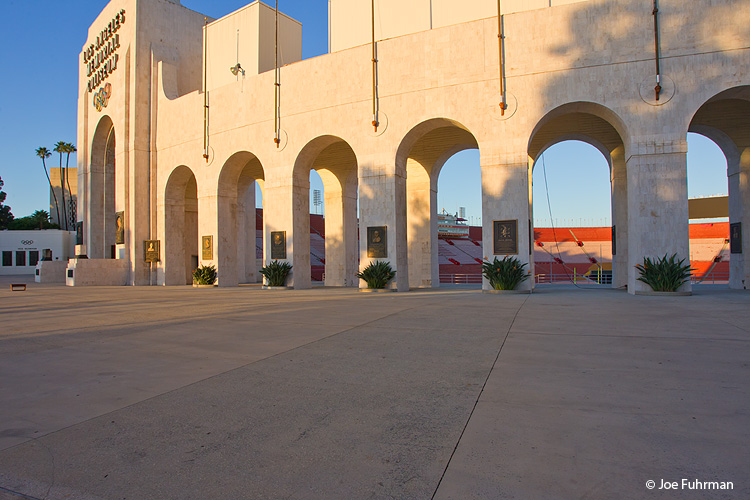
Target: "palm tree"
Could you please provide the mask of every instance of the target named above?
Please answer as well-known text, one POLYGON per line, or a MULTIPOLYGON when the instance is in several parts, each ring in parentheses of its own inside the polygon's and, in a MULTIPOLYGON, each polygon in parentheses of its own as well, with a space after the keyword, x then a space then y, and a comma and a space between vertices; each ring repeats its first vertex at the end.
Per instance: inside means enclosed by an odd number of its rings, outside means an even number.
POLYGON ((49 217, 49 213, 43 210, 36 210, 30 217, 35 223, 39 225, 39 230, 43 229, 50 224, 49 217))
POLYGON ((52 186, 51 182, 46 166, 45 159, 50 157, 52 155, 46 147, 41 147, 36 149, 36 155, 42 159, 44 169, 55 203, 58 221, 60 221, 60 217, 58 203, 54 190, 52 186))
MULTIPOLYGON (((68 224, 65 199, 65 174, 62 167, 62 156, 65 151, 66 143, 62 141, 58 141, 55 145, 53 151, 59 153, 59 164, 61 180, 62 209, 63 213, 64 223, 64 230, 68 230, 68 224)), ((61 220, 60 226, 63 230, 63 225, 61 220)))
POLYGON ((71 223, 75 226, 76 221, 77 217, 76 211, 77 207, 75 205, 69 180, 68 167, 69 169, 69 159, 71 154, 77 152, 77 149, 75 145, 71 143, 65 143, 65 152, 67 155, 66 159, 65 176, 67 182, 69 197, 70 195, 70 217, 71 223))

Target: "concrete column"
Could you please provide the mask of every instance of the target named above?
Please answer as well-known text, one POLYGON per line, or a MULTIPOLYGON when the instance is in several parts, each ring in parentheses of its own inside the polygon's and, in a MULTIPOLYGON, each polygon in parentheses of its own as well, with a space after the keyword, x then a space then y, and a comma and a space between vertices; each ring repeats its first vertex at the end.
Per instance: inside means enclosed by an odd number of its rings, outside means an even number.
POLYGON ((407 201, 407 231, 409 270, 409 283, 412 288, 427 288, 439 286, 439 269, 437 265, 437 219, 433 216, 436 212, 437 198, 437 191, 433 189, 430 176, 423 166, 410 158, 407 162, 407 172, 406 191, 407 201))
POLYGON ((258 274, 256 252, 256 238, 255 181, 241 176, 238 189, 237 212, 237 274, 239 283, 256 283, 258 274))
MULTIPOLYGON (((360 226, 360 270, 374 260, 389 261, 392 267, 397 273, 389 286, 400 291, 409 291, 409 275, 407 251, 406 216, 406 183, 405 172, 389 173, 386 167, 387 159, 360 159, 359 182, 360 226), (385 226, 387 230, 387 257, 378 259, 367 257, 367 227, 385 226)), ((365 282, 359 279, 359 288, 366 288, 365 282)))
POLYGON ((618 288, 626 286, 628 282, 628 223, 627 168, 624 155, 624 147, 619 147, 610 154, 611 162, 611 203, 612 219, 615 230, 613 245, 612 272, 612 288, 618 288))
MULTIPOLYGON (((325 183, 325 286, 356 286, 358 281, 355 275, 357 271, 357 256, 356 252, 357 238, 356 196, 356 182, 345 183, 345 179, 342 183, 325 183)), ((353 172, 350 176, 356 181, 356 177, 353 172)))
MULTIPOLYGON (((517 253, 509 255, 527 264, 527 270, 531 273, 528 279, 519 285, 518 290, 531 290, 533 286, 533 256, 531 252, 533 238, 530 233, 531 223, 530 186, 530 167, 525 153, 509 157, 498 158, 483 154, 481 158, 482 198, 483 256, 492 261, 494 257, 501 259, 509 254, 494 255, 494 220, 517 220, 517 253)), ((483 289, 491 289, 489 282, 483 277, 483 289)))
MULTIPOLYGON (((689 262, 689 249, 687 179, 687 168, 686 159, 687 145, 684 140, 677 140, 671 143, 654 144, 654 141, 633 144, 629 149, 631 154, 627 157, 628 229, 628 292, 632 294, 642 291, 651 291, 649 286, 637 280, 638 273, 634 266, 642 263, 645 257, 655 258, 676 254, 679 259, 685 258, 689 262)), ((691 285, 688 281, 679 291, 691 291, 691 285)))
MULTIPOLYGON (((238 285, 239 280, 238 275, 239 270, 238 248, 239 242, 243 240, 240 235, 239 224, 242 217, 238 215, 238 194, 234 193, 220 193, 216 198, 216 212, 210 212, 209 199, 206 199, 206 204, 201 207, 201 213, 216 213, 216 222, 210 226, 201 224, 201 236, 214 235, 214 257, 217 270, 217 284, 221 287, 233 287, 238 285)), ((201 254, 201 263, 205 265, 209 264, 201 254)))
POLYGON ((742 233, 742 253, 730 254, 730 289, 747 289, 750 285, 750 147, 739 149, 738 155, 727 155, 728 167, 729 213, 730 223, 740 222, 742 233))
POLYGON ((272 259, 271 246, 272 242, 271 233, 275 231, 286 231, 286 259, 278 259, 290 263, 293 267, 287 281, 287 286, 292 286, 296 289, 311 288, 310 263, 309 206, 309 180, 307 186, 290 184, 291 179, 276 179, 266 181, 266 188, 264 194, 264 264, 269 263, 272 259), (278 185, 279 180, 284 183, 278 185))

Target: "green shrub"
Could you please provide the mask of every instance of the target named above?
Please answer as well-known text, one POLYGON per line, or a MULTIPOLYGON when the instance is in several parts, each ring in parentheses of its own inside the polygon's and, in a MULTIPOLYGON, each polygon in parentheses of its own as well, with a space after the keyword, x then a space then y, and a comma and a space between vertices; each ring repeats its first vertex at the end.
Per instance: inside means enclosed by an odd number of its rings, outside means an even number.
POLYGON ((653 291, 662 292, 675 292, 685 283, 690 279, 693 270, 689 264, 684 264, 685 259, 677 260, 677 253, 668 258, 666 254, 661 258, 655 258, 653 261, 649 258, 645 256, 643 264, 638 264, 634 267, 639 271, 640 275, 637 279, 645 283, 651 287, 653 291))
POLYGON ((365 281, 370 289, 384 289, 388 284, 396 275, 396 271, 392 270, 390 263, 387 261, 376 261, 371 263, 360 272, 356 274, 357 277, 365 281))
POLYGON ((505 256, 502 260, 498 260, 496 256, 493 262, 487 261, 483 262, 482 267, 482 274, 489 282, 493 289, 498 290, 514 290, 519 284, 528 279, 528 275, 525 271, 526 264, 514 257, 505 256))
POLYGON ((285 286, 287 277, 293 266, 287 262, 279 262, 278 260, 274 260, 260 270, 260 273, 266 278, 267 286, 285 286))
POLYGON ((200 285, 211 285, 215 284, 217 277, 216 269, 214 265, 206 266, 205 265, 199 267, 194 270, 192 274, 194 283, 200 285))

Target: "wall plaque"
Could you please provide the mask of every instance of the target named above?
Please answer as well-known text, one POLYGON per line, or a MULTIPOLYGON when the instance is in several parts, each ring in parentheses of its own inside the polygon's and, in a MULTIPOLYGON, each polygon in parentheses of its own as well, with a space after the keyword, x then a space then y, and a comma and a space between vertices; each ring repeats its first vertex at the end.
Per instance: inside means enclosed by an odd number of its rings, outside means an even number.
POLYGON ((272 231, 271 234, 271 259, 286 259, 286 231, 272 231))
POLYGON ((514 255, 518 254, 518 243, 517 220, 501 220, 497 221, 493 221, 493 255, 514 255))
POLYGON ((375 226, 367 228, 367 258, 387 258, 387 226, 375 226))
POLYGON ((202 260, 207 261, 213 260, 213 238, 210 234, 209 236, 202 236, 201 246, 202 250, 202 260))
POLYGON ((125 244, 124 237, 125 230, 124 225, 124 211, 119 211, 121 212, 116 212, 115 217, 115 225, 116 229, 115 240, 115 244, 125 244))
POLYGON ((159 240, 144 240, 144 261, 148 263, 156 262, 160 262, 160 244, 159 240))
POLYGON ((76 245, 83 245, 83 222, 79 220, 76 224, 76 245))
POLYGON ((742 254, 742 239, 741 222, 730 223, 730 253, 735 254, 742 254))
POLYGON ((615 256, 616 254, 616 227, 614 224, 612 227, 612 234, 611 238, 612 242, 612 255, 615 256))

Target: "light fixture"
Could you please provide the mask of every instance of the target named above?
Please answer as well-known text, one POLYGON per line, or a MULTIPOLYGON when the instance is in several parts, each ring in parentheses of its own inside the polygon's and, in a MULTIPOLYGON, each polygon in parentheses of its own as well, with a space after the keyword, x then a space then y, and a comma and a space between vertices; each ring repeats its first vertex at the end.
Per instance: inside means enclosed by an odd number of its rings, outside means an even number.
POLYGON ((237 76, 240 72, 243 76, 245 75, 245 71, 241 67, 240 63, 238 62, 237 64, 231 67, 230 68, 231 73, 235 76, 237 76))

